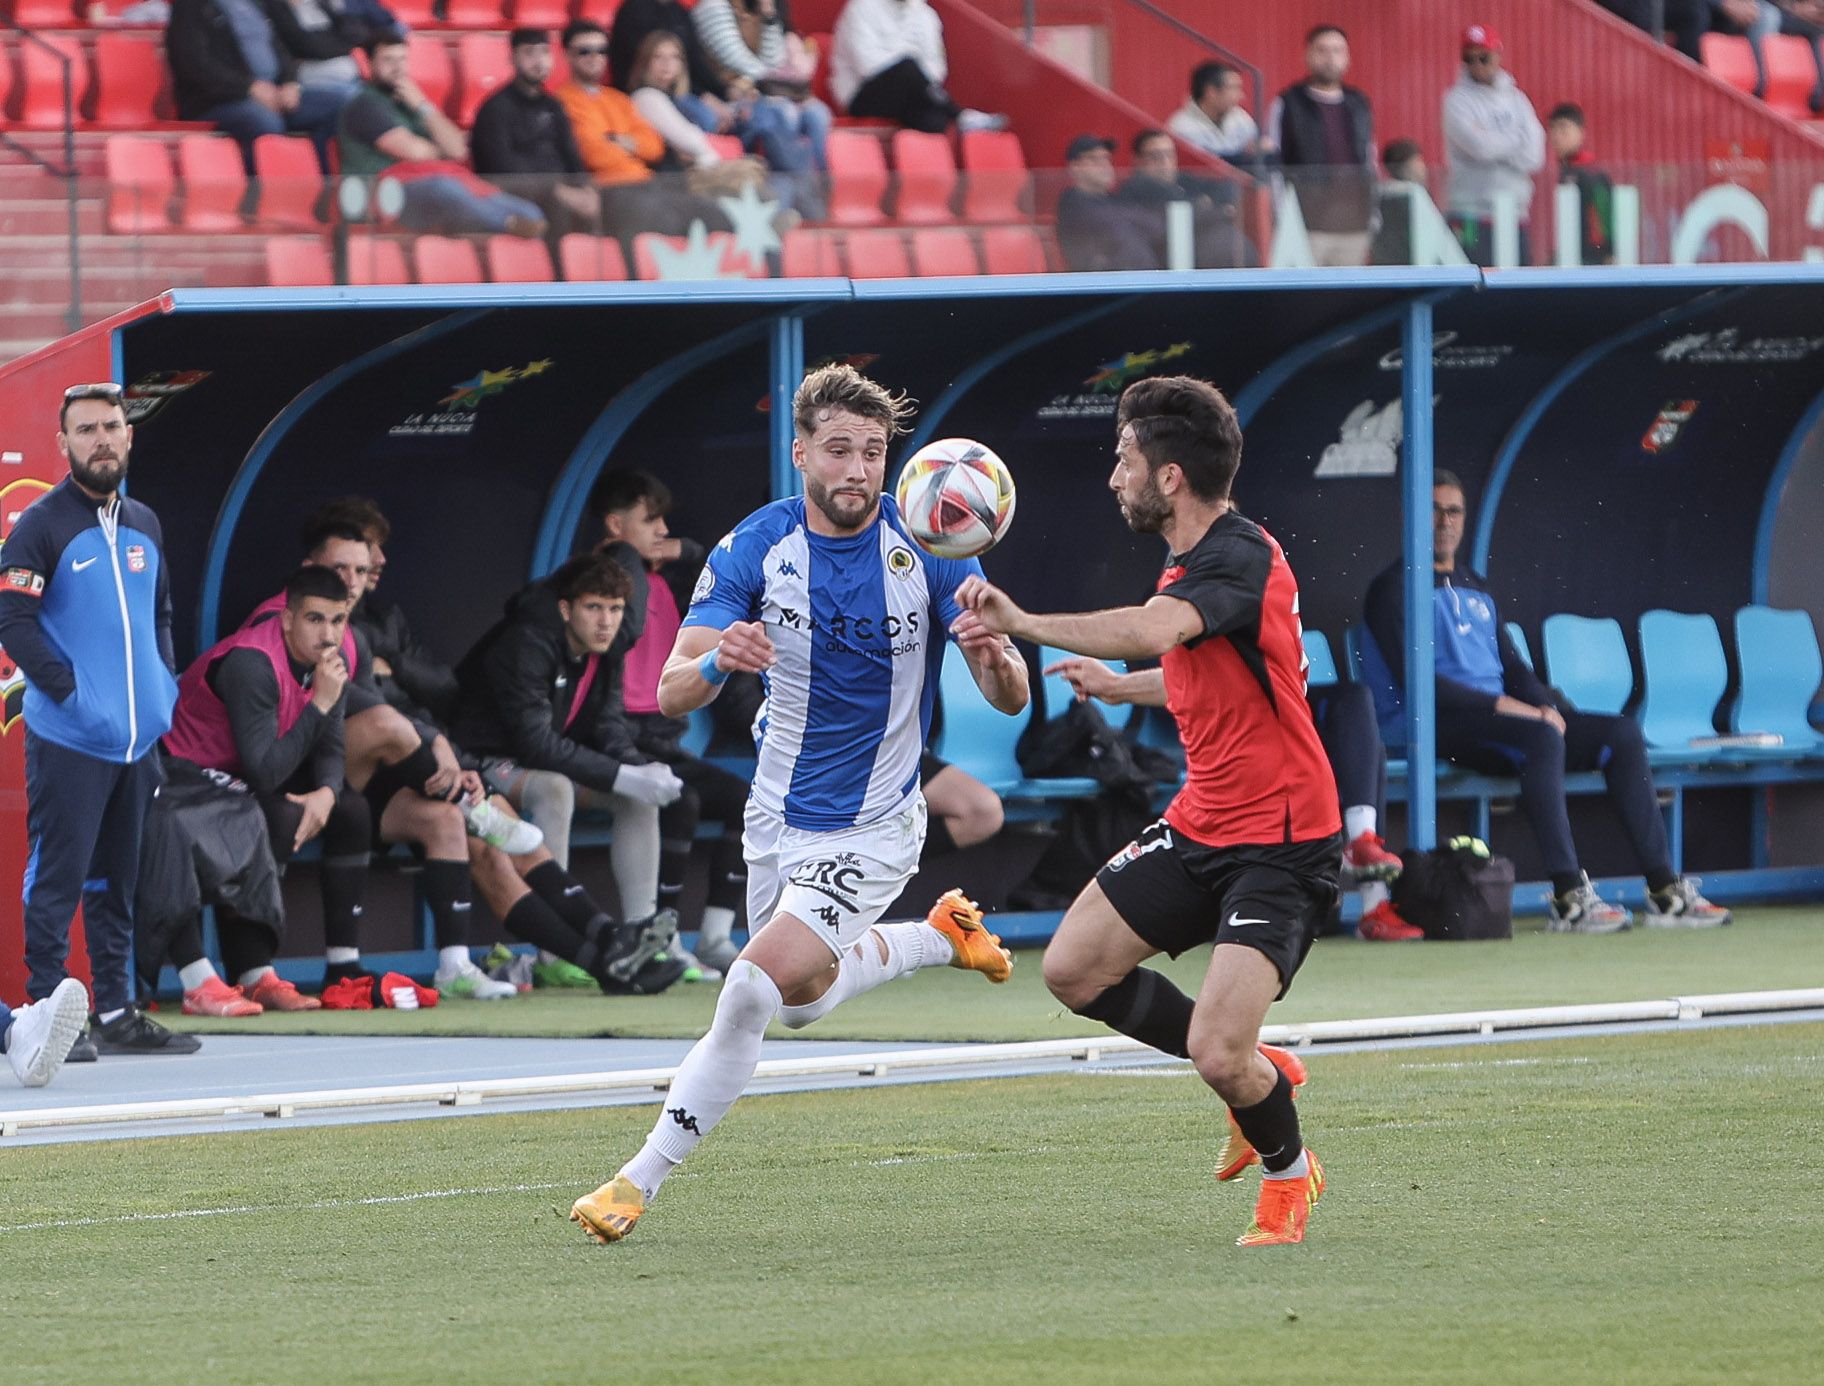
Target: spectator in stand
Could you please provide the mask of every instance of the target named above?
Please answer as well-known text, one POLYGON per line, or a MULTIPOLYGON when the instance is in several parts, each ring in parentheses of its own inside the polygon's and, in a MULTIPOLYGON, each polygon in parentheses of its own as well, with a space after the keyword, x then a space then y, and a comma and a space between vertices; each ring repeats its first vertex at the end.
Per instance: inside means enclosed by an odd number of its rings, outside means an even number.
POLYGON ((906 128, 931 133, 945 133, 954 123, 961 132, 1006 129, 1007 117, 958 106, 944 85, 949 70, 941 20, 926 0, 847 0, 836 22, 832 38, 831 89, 851 117, 889 119, 906 128))
POLYGON ((1259 150, 1259 129, 1254 119, 1241 105, 1243 86, 1241 72, 1224 62, 1205 62, 1194 69, 1190 77, 1191 97, 1167 122, 1168 131, 1189 144, 1219 158, 1231 161, 1251 160, 1259 150))
MULTIPOLYGON (((685 168, 687 188, 706 196, 740 196, 745 187, 760 187, 768 177, 765 161, 749 155, 725 160, 707 137, 709 133, 728 133, 738 138, 747 127, 743 109, 751 109, 751 102, 734 105, 690 92, 682 41, 667 29, 649 32, 636 58, 631 93, 635 109, 664 138, 668 159, 685 168)), ((789 208, 798 188, 793 174, 772 174, 782 207, 789 208)))
POLYGON ((705 819, 723 826, 710 863, 708 893, 695 957, 680 955, 707 980, 726 971, 738 952, 730 936, 745 895, 746 869, 742 846, 748 782, 682 748, 689 721, 665 716, 658 707, 658 683, 706 555, 700 543, 670 535, 666 518, 672 507, 672 491, 656 477, 639 470, 617 469, 604 473, 591 490, 587 509, 602 525, 603 540, 597 550, 621 564, 632 584, 628 605, 641 615, 639 632, 624 660, 623 703, 627 724, 638 750, 674 771, 685 787, 677 800, 661 810, 660 908, 678 908, 699 824, 705 819))
POLYGON ((1315 263, 1327 266, 1355 266, 1368 261, 1376 185, 1372 107, 1366 94, 1343 83, 1350 61, 1348 39, 1341 27, 1327 24, 1312 28, 1305 40, 1306 79, 1281 91, 1270 110, 1262 148, 1276 155, 1297 196, 1315 263))
POLYGON ((554 65, 549 32, 534 28, 513 29, 509 41, 515 80, 496 91, 479 107, 469 137, 474 172, 539 205, 554 241, 566 232, 594 230, 600 222, 600 199, 587 174, 565 109, 545 87, 554 65))
POLYGON ((1498 199, 1504 194, 1512 199, 1519 222, 1518 263, 1531 264, 1529 228, 1535 176, 1545 163, 1545 132, 1530 101, 1502 66, 1503 39, 1492 26, 1477 23, 1466 26, 1461 39, 1462 71, 1442 100, 1442 122, 1447 154, 1446 207, 1449 221, 1472 264, 1493 265, 1494 216, 1498 199))
POLYGON ((1768 79, 1763 42, 1769 37, 1777 35, 1797 36, 1806 39, 1812 51, 1818 79, 1808 101, 1812 114, 1824 113, 1824 0, 1713 0, 1712 29, 1748 38, 1758 74, 1754 95, 1764 98, 1768 79))
POLYGON ((409 49, 403 36, 388 33, 369 43, 370 80, 342 111, 338 135, 342 175, 378 180, 383 174, 401 187, 404 199, 396 220, 408 229, 446 233, 504 233, 530 238, 544 237, 548 228, 543 211, 534 203, 486 184, 468 168, 468 141, 462 130, 428 99, 409 75, 409 49))
POLYGON ((1072 271, 1155 270, 1164 266, 1153 232, 1155 212, 1115 196, 1116 171, 1113 159, 1114 140, 1085 133, 1072 140, 1064 155, 1071 184, 1059 197, 1056 214, 1056 234, 1065 265, 1072 271))
POLYGON ((200 1047, 195 1038, 168 1032, 135 1007, 132 973, 133 908, 142 826, 161 776, 154 743, 169 724, 174 695, 169 572, 159 519, 147 505, 122 495, 133 437, 118 384, 69 386, 62 395, 56 443, 68 466, 68 476, 23 510, 5 540, 0 586, 0 642, 24 678, 24 756, 28 869, 21 884, 28 993, 37 1001, 52 997, 66 978, 71 925, 81 905, 97 1014, 95 1036, 77 1059, 92 1060, 96 1053, 185 1053, 200 1047))
POLYGON ((821 197, 817 195, 818 174, 827 174, 827 141, 833 118, 829 108, 810 93, 810 82, 816 67, 816 55, 790 27, 789 14, 774 0, 698 0, 692 16, 702 45, 732 91, 752 92, 741 100, 740 134, 747 149, 762 153, 768 164, 795 185, 786 201, 814 219, 822 216, 821 197))
MULTIPOLYGON (((1634 717, 1582 714, 1538 678, 1504 631, 1485 579, 1458 562, 1467 510, 1464 490, 1454 473, 1437 469, 1433 495, 1436 749, 1440 758, 1483 773, 1519 776, 1521 806, 1530 822, 1552 881, 1547 927, 1550 932, 1611 933, 1630 927, 1630 912, 1603 900, 1579 865, 1565 802, 1564 771, 1599 768, 1646 880, 1648 898, 1643 920, 1648 926, 1692 928, 1727 925, 1731 913, 1702 898, 1695 881, 1674 872, 1641 731, 1634 717)), ((1404 566, 1396 563, 1375 578, 1366 595, 1363 665, 1385 736, 1404 744, 1404 566)))
POLYGON ((1657 43, 1660 35, 1653 32, 1655 23, 1663 25, 1663 30, 1671 35, 1673 46, 1694 62, 1702 62, 1700 37, 1711 28, 1714 0, 1597 0, 1603 7, 1651 35, 1657 43))
POLYGON ((300 77, 300 50, 311 50, 307 61, 321 61, 328 52, 320 37, 307 36, 288 0, 174 0, 165 39, 179 118, 209 122, 242 144, 248 174, 253 172, 252 142, 262 134, 299 133, 311 137, 324 172, 329 170, 329 144, 336 134, 340 113, 355 91, 344 81, 319 81, 307 86, 300 77))
POLYGON ((1383 265, 1410 265, 1413 261, 1412 226, 1412 199, 1416 193, 1428 197, 1428 169, 1417 140, 1403 138, 1390 141, 1381 152, 1381 163, 1385 176, 1378 189, 1378 214, 1369 263, 1383 265))
MULTIPOLYGON (((690 89, 699 95, 731 100, 736 94, 727 91, 699 41, 688 5, 677 0, 624 0, 615 11, 608 43, 608 72, 612 72, 612 84, 619 90, 631 92, 639 49, 650 33, 663 30, 678 36, 684 46, 690 89)), ((565 45, 569 45, 570 29, 565 29, 565 45)))
POLYGON ((1192 209, 1194 265, 1199 268, 1238 267, 1246 262, 1239 224, 1239 188, 1233 182, 1203 178, 1180 172, 1174 139, 1163 130, 1148 130, 1134 137, 1132 147, 1136 169, 1116 194, 1119 199, 1147 210, 1152 218, 1156 253, 1161 265, 1168 263, 1166 206, 1175 202, 1188 202, 1192 209))
POLYGON ((1583 265, 1613 264, 1613 182, 1597 167, 1585 141, 1585 115, 1579 104, 1561 103, 1550 112, 1547 123, 1547 135, 1558 166, 1558 183, 1575 185, 1579 193, 1581 238, 1580 261, 1583 265))
POLYGON ((712 229, 726 229, 727 218, 712 200, 694 195, 673 180, 654 181, 654 169, 666 159, 665 142, 626 93, 605 84, 609 49, 607 32, 594 21, 578 19, 567 25, 563 37, 572 78, 554 92, 569 119, 580 155, 600 190, 605 228, 628 244, 640 231, 682 236, 699 219, 712 229))
POLYGON ((297 79, 302 89, 302 104, 310 105, 316 88, 334 88, 338 107, 354 97, 363 79, 353 53, 380 34, 404 32, 404 26, 375 0, 362 0, 354 7, 342 0, 284 0, 296 33, 287 32, 287 41, 298 58, 297 79))

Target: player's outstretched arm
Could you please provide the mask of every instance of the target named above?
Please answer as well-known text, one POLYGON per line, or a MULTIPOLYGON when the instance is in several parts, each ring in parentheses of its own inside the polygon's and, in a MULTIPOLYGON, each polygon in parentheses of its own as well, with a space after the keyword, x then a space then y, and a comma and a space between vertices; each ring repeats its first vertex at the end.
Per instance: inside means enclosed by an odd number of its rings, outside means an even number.
POLYGON ((680 631, 673 650, 662 671, 656 696, 662 714, 672 717, 683 717, 714 700, 729 675, 738 672, 760 673, 772 666, 776 655, 762 622, 735 622, 720 632, 710 627, 690 626, 680 631))
POLYGON ((1121 673, 1098 660, 1081 657, 1074 657, 1051 664, 1043 670, 1044 675, 1061 674, 1071 686, 1079 702, 1093 698, 1109 705, 1166 706, 1166 692, 1163 671, 1157 668, 1121 673))
POLYGON ((1204 634, 1203 617, 1193 605, 1176 597, 1156 596, 1144 604, 1089 613, 1038 615, 1026 612, 998 588, 981 577, 971 576, 957 590, 957 603, 977 617, 985 629, 1099 659, 1157 658, 1171 648, 1204 634))
POLYGON ((973 613, 965 611, 952 628, 952 633, 969 664, 978 686, 989 703, 1004 714, 1015 715, 1024 710, 1030 698, 1029 674, 1025 661, 1008 637, 987 630, 973 613))

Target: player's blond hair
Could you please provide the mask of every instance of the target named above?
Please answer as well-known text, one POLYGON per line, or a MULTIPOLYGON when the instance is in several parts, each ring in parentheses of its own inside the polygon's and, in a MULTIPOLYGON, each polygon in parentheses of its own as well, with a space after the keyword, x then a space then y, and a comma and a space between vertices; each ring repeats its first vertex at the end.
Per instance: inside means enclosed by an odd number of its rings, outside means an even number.
POLYGON ((839 410, 885 425, 889 439, 907 431, 907 422, 915 412, 916 404, 903 392, 892 392, 846 363, 833 363, 816 368, 807 374, 795 394, 793 404, 793 421, 798 434, 807 442, 827 412, 839 410))

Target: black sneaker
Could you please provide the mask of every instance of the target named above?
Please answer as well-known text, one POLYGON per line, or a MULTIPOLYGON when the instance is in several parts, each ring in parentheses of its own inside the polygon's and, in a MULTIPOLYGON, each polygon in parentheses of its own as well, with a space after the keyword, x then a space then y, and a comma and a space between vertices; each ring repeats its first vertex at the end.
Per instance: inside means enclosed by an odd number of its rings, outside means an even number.
POLYGON ((666 990, 685 976, 690 967, 682 958, 663 953, 642 965, 628 982, 620 982, 610 978, 602 980, 600 984, 604 993, 610 995, 655 995, 666 990))
POLYGON ((612 993, 628 993, 641 971, 662 954, 676 938, 678 918, 675 910, 665 908, 646 918, 617 926, 603 948, 602 954, 593 971, 604 991, 612 993))
POLYGON ((104 1023, 92 1018, 91 1023, 96 1051, 103 1054, 186 1054, 198 1051, 202 1043, 197 1036, 170 1031, 131 1005, 112 1022, 104 1023))
POLYGON ((91 1023, 85 1025, 78 1035, 65 1059, 65 1063, 92 1063, 98 1061, 99 1054, 91 1035, 91 1023))

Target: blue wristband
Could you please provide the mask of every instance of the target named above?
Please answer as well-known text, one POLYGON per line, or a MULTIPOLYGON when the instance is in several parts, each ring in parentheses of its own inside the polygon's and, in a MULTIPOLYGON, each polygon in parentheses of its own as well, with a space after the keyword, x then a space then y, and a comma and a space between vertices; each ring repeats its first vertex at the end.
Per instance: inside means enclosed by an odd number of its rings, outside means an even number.
POLYGON ((721 670, 717 664, 719 646, 706 652, 699 662, 698 667, 699 673, 705 681, 713 686, 725 683, 730 676, 730 671, 721 670))

